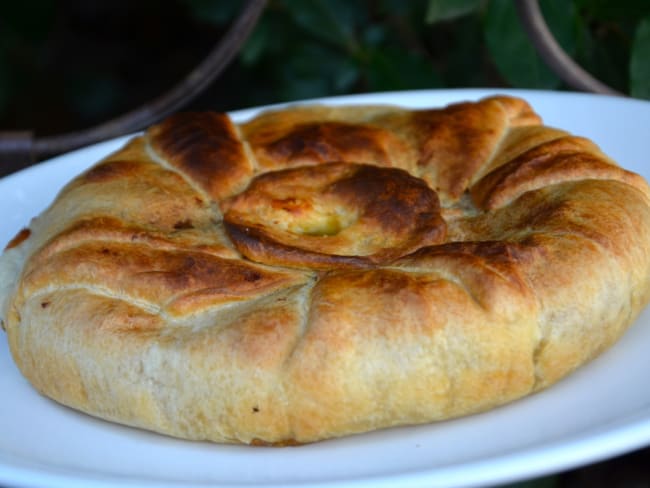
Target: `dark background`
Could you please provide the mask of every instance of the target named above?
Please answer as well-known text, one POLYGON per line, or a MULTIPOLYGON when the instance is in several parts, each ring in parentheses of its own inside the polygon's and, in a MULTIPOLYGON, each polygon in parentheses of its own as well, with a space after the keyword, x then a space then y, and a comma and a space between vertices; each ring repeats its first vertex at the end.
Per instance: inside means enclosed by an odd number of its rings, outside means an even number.
MULTIPOLYGON (((512 0, 270 0, 266 11, 235 62, 190 108, 229 110, 269 103, 339 94, 423 88, 498 87, 561 89, 567 88, 542 62, 521 29, 512 0)), ((165 1, 143 0, 25 0, 0 2, 0 130, 33 129, 39 137, 86 128, 136 108, 166 92, 205 57, 238 12, 243 2, 234 0, 185 0, 165 1)), ((541 0, 546 20, 565 50, 597 78, 619 90, 640 98, 650 98, 650 2, 646 0, 541 0)))
MULTIPOLYGON (((512 0, 272 0, 238 57, 215 83, 187 108, 231 110, 264 104, 331 95, 405 89, 471 87, 508 87, 559 90, 569 89, 540 60, 520 26, 512 0)), ((24 0, 0 2, 0 130, 34 129, 37 136, 58 134, 95 125, 134 109, 168 91, 208 54, 240 9, 242 2, 230 0, 129 1, 24 0)), ((564 49, 598 79, 631 96, 650 99, 650 0, 540 0, 546 20, 564 49)), ((650 487, 650 450, 646 449, 603 463, 516 485, 520 487, 650 487)))

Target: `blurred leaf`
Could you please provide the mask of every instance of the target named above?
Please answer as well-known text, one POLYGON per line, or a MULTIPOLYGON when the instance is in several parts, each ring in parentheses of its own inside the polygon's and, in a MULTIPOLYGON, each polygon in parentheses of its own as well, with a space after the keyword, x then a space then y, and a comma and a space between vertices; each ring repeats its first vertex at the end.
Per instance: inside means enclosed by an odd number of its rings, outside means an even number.
POLYGON ((575 33, 575 26, 577 19, 577 11, 574 4, 565 0, 542 0, 540 4, 544 17, 549 27, 557 41, 569 55, 573 54, 576 48, 575 33))
POLYGON ((423 56, 413 52, 399 50, 391 48, 380 49, 369 52, 369 61, 366 74, 370 91, 383 91, 409 89, 437 88, 443 86, 442 82, 432 62, 423 56))
POLYGON ((642 98, 650 99, 650 16, 646 16, 638 25, 634 39, 630 62, 630 92, 632 96, 642 98))
POLYGON ((435 22, 452 20, 470 13, 478 9, 482 2, 481 0, 429 0, 425 21, 430 24, 435 22))
POLYGON ((446 86, 489 86, 494 84, 494 80, 488 79, 484 49, 484 43, 481 20, 478 15, 470 15, 456 20, 448 30, 438 28, 440 39, 436 38, 436 45, 433 52, 434 58, 440 66, 440 72, 444 78, 446 86))
POLYGON ((597 33, 589 26, 592 22, 579 16, 576 23, 576 52, 574 57, 579 64, 594 77, 620 91, 625 92, 628 88, 628 69, 629 49, 627 40, 618 34, 614 35, 600 29, 597 33))
POLYGON ((388 30, 386 26, 382 24, 371 24, 363 30, 361 36, 361 40, 365 45, 372 46, 377 46, 386 41, 389 36, 388 30))
POLYGON ((650 2, 647 0, 574 0, 578 8, 588 13, 591 18, 611 22, 623 19, 629 19, 636 20, 650 14, 650 2))
POLYGON ((540 58, 522 28, 516 13, 514 3, 510 0, 491 0, 488 5, 485 21, 485 30, 486 44, 501 75, 514 87, 552 89, 556 88, 560 85, 560 81, 551 71, 540 58))
POLYGON ((190 10, 193 17, 200 21, 218 25, 222 25, 228 23, 232 20, 242 7, 242 2, 239 0, 221 0, 217 1, 211 0, 183 0, 190 10))
POLYGON ((412 0, 411 1, 397 0, 380 0, 376 2, 379 6, 379 10, 382 14, 386 15, 404 17, 408 17, 413 10, 413 9, 418 7, 417 2, 412 0))
POLYGON ((252 37, 261 36, 264 42, 263 46, 264 59, 258 58, 261 62, 270 60, 275 57, 282 58, 286 58, 288 50, 292 50, 296 44, 295 40, 305 35, 303 30, 288 18, 285 12, 279 11, 276 9, 268 9, 260 19, 255 29, 252 34, 252 37))
POLYGON ((346 92, 355 83, 359 75, 358 67, 353 60, 341 53, 313 42, 304 42, 295 45, 284 63, 276 64, 275 68, 280 74, 280 99, 288 100, 317 97, 346 92))
POLYGON ((242 48, 239 55, 241 62, 245 65, 253 65, 261 58, 269 43, 269 39, 271 35, 271 26, 267 17, 262 17, 242 48))
POLYGON ((341 0, 285 0, 285 4, 296 23, 316 38, 325 41, 342 48, 350 47, 354 42, 354 28, 358 15, 362 13, 359 7, 360 3, 341 0))
POLYGON ((340 67, 332 81, 332 85, 336 94, 344 93, 351 90, 352 86, 356 83, 359 77, 359 69, 357 65, 348 60, 344 61, 346 62, 341 63, 340 67))

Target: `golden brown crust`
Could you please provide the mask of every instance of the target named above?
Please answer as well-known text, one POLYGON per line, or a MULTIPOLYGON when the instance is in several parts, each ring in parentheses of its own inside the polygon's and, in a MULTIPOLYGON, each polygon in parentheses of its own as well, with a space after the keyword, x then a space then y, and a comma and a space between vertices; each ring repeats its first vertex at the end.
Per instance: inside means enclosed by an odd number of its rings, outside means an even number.
POLYGON ((18 246, 31 236, 31 232, 29 228, 23 228, 12 238, 6 246, 5 249, 6 250, 14 248, 18 246))
POLYGON ((442 199, 456 200, 463 194, 473 177, 492 157, 495 150, 510 128, 540 123, 539 117, 533 113, 529 106, 515 99, 504 97, 492 97, 476 103, 460 103, 441 109, 393 112, 378 118, 376 122, 400 135, 414 149, 415 167, 406 168, 426 181, 434 189, 439 192, 442 199))
POLYGON ((291 422, 301 438, 316 439, 322 430, 333 431, 341 428, 347 432, 362 432, 376 427, 435 420, 489 408, 505 398, 515 398, 531 391, 534 384, 533 352, 536 344, 536 326, 533 319, 534 304, 521 297, 507 297, 514 302, 506 311, 485 309, 468 294, 467 283, 449 280, 443 273, 374 269, 367 271, 340 271, 326 275, 314 288, 308 329, 291 356, 285 384, 293 408, 291 422))
POLYGON ((178 114, 152 128, 68 184, 51 207, 13 240, 0 258, 0 314, 15 361, 35 388, 59 402, 100 417, 184 438, 263 445, 293 445, 391 426, 428 422, 486 410, 549 386, 614 343, 650 299, 650 191, 643 178, 619 167, 588 140, 545 126, 523 99, 493 97, 443 108, 414 111, 384 106, 297 107, 264 113, 236 127, 225 114, 178 114))
POLYGON ((143 302, 170 315, 190 313, 197 308, 232 302, 272 292, 276 289, 291 286, 304 280, 300 274, 271 270, 237 259, 226 259, 206 253, 184 249, 161 249, 140 243, 81 241, 73 247, 67 247, 53 253, 45 246, 42 251, 34 254, 25 269, 20 289, 21 293, 29 295, 49 287, 86 287, 111 294, 107 287, 116 290, 115 295, 128 297, 137 302, 143 302))
POLYGON ((251 163, 246 156, 244 148, 233 124, 225 114, 206 112, 202 113, 181 113, 170 117, 160 124, 151 128, 147 134, 152 148, 173 167, 187 176, 198 185, 212 198, 217 201, 234 193, 244 186, 253 172, 251 163))
POLYGON ((639 175, 626 171, 610 162, 600 154, 598 148, 590 141, 583 138, 564 136, 538 145, 499 167, 481 179, 471 190, 473 198, 478 206, 485 209, 493 209, 508 203, 523 193, 565 181, 590 179, 619 180, 645 191, 646 183, 639 175))
POLYGON ((443 242, 446 228, 440 213, 438 197, 423 181, 397 169, 347 163, 328 163, 316 166, 266 173, 253 180, 246 191, 223 203, 224 221, 230 236, 242 254, 257 262, 295 266, 322 267, 335 267, 343 265, 366 265, 388 262, 421 247, 443 242))
POLYGON ((345 161, 383 166, 399 166, 403 158, 399 155, 409 149, 402 140, 390 131, 372 123, 374 116, 394 111, 387 107, 338 107, 312 106, 265 113, 242 125, 242 133, 244 138, 250 145, 260 167, 263 171, 330 162, 345 161))

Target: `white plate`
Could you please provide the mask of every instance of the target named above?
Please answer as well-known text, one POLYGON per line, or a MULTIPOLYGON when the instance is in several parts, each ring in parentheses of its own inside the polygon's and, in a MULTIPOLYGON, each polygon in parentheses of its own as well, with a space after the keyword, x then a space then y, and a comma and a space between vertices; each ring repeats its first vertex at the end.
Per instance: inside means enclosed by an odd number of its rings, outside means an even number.
MULTIPOLYGON (((618 344, 596 360, 548 390, 488 413, 426 426, 399 428, 293 448, 258 448, 187 442, 104 422, 62 407, 36 394, 14 367, 5 341, 0 339, 0 484, 15 486, 85 487, 117 484, 124 486, 368 486, 467 486, 503 483, 546 474, 600 460, 650 444, 650 390, 646 374, 650 369, 650 311, 646 311, 618 344)), ((624 166, 648 176, 650 102, 578 94, 524 91, 508 92, 528 99, 548 123, 591 138, 624 166)), ((52 200, 59 188, 72 176, 122 144, 124 138, 74 152, 0 180, 0 242, 4 243, 52 200)), ((330 98, 331 103, 392 103, 410 106, 437 106, 459 100, 473 100, 496 92, 481 90, 441 90, 330 98)), ((238 118, 250 116, 251 110, 236 113, 238 118)))

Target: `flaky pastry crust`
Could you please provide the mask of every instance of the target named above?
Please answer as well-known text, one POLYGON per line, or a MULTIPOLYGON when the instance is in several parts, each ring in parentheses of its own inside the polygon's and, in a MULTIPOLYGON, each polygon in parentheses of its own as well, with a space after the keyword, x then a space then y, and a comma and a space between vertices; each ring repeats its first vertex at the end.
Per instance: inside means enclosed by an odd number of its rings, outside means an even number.
POLYGON ((291 445, 400 425, 431 422, 486 410, 548 387, 616 342, 650 298, 650 192, 643 178, 619 167, 590 141, 544 125, 525 100, 498 96, 437 109, 411 110, 387 106, 299 106, 262 113, 246 123, 236 124, 225 113, 179 113, 156 125, 70 182, 49 208, 11 241, 0 259, 0 315, 16 365, 39 392, 59 402, 98 417, 183 438, 262 445, 291 445))

